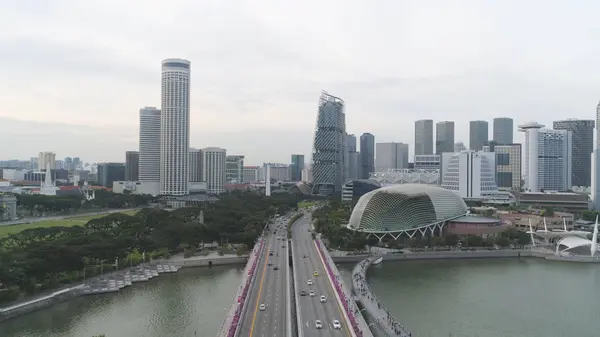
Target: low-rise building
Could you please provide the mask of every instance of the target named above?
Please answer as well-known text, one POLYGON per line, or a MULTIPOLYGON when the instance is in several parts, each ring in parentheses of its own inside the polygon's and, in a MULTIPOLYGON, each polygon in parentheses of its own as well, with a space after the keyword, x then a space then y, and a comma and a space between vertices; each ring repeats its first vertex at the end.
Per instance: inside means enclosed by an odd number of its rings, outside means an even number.
POLYGON ((15 196, 7 194, 0 194, 0 221, 9 221, 17 219, 17 200, 15 196))

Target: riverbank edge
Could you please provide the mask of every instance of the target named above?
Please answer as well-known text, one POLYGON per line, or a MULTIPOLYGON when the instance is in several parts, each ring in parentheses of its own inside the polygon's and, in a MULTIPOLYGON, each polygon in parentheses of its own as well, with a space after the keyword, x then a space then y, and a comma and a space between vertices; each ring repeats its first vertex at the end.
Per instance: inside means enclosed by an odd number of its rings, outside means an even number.
MULTIPOLYGON (((9 307, 17 306, 15 309, 8 311, 0 312, 0 324, 5 321, 14 318, 64 302, 77 297, 85 295, 74 290, 84 284, 82 283, 77 283, 70 286, 73 290, 68 292, 64 292, 54 296, 47 298, 49 296, 42 296, 43 300, 33 302, 28 305, 18 307, 20 305, 33 301, 28 299, 12 303, 9 307)), ((242 265, 246 264, 250 254, 245 254, 240 256, 201 256, 184 259, 169 259, 164 262, 174 264, 182 268, 197 268, 228 265, 242 265)))
MULTIPOLYGON (((416 252, 392 254, 387 254, 382 256, 384 261, 396 261, 419 260, 433 260, 456 259, 509 258, 532 257, 545 259, 553 254, 542 252, 534 251, 526 249, 516 249, 514 250, 502 250, 480 251, 444 251, 422 252, 416 252)), ((366 254, 361 255, 343 256, 332 256, 333 261, 336 263, 358 263, 370 257, 370 256, 366 254)))

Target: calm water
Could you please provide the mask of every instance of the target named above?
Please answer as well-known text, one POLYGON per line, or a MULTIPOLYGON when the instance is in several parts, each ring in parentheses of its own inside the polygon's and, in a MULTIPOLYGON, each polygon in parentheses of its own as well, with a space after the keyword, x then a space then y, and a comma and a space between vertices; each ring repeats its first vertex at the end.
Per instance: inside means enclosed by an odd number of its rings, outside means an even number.
MULTIPOLYGON (((415 337, 472 337, 511 337, 515 336, 532 337, 591 337, 600 335, 600 265, 554 262, 537 259, 495 259, 491 260, 463 260, 388 262, 374 268, 369 272, 368 281, 383 305, 411 331, 415 337)), ((348 268, 344 265, 345 277, 349 276, 348 268)))
POLYGON ((0 337, 89 337, 103 333, 108 337, 137 337, 196 336, 203 337, 216 335, 224 318, 224 313, 232 302, 243 272, 242 268, 227 267, 182 269, 177 274, 162 274, 159 278, 121 290, 120 293, 77 298, 67 302, 1 323, 0 324, 0 337))

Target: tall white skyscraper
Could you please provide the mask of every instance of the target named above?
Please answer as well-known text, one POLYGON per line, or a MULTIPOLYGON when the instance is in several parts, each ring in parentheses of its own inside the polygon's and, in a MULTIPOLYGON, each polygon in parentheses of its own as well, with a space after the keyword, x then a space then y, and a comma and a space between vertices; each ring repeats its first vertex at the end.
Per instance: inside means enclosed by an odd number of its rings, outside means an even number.
POLYGON ((160 180, 160 159, 161 115, 161 111, 154 107, 145 107, 139 110, 139 181, 146 182, 153 182, 158 183, 160 180))
POLYGON ((188 194, 188 185, 189 117, 190 95, 190 71, 191 65, 189 61, 181 59, 167 59, 162 61, 161 94, 161 135, 160 158, 160 194, 167 195, 183 195, 188 194))
POLYGON ((201 149, 202 157, 202 163, 203 167, 202 171, 202 175, 207 185, 207 193, 212 194, 219 194, 224 192, 225 190, 224 186, 226 181, 226 149, 214 147, 201 149))
POLYGON ((38 168, 40 171, 43 170, 52 170, 56 169, 56 161, 55 157, 56 157, 55 153, 51 152, 40 152, 38 158, 38 168))
POLYGON ((571 131, 563 130, 559 130, 543 129, 544 125, 534 122, 519 126, 519 131, 524 132, 526 136, 525 145, 525 188, 533 192, 546 191, 564 191, 571 188, 571 175, 572 135, 571 131))

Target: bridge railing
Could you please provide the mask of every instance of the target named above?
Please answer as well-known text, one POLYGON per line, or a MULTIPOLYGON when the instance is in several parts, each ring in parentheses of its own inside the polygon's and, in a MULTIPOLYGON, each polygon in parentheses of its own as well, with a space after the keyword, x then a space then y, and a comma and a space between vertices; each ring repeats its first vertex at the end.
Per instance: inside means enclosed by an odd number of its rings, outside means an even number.
POLYGON ((376 296, 370 289, 366 281, 366 271, 373 262, 382 256, 377 256, 375 257, 371 257, 361 261, 354 268, 352 274, 352 283, 355 294, 358 296, 361 303, 366 310, 372 321, 376 324, 390 336, 411 337, 411 333, 398 321, 394 318, 382 304, 376 296))
POLYGON ((330 257, 328 252, 321 240, 318 237, 315 241, 319 250, 319 254, 322 256, 326 266, 328 275, 334 284, 334 288, 342 303, 344 311, 349 321, 353 334, 358 337, 363 337, 372 336, 372 333, 368 330, 364 331, 360 327, 355 314, 356 310, 356 306, 351 296, 346 294, 346 293, 342 287, 342 281, 331 265, 333 262, 330 257))
POLYGON ((219 337, 234 337, 237 331, 239 325, 243 307, 246 301, 251 282, 256 269, 257 264, 262 254, 263 240, 260 240, 255 246, 249 257, 248 261, 245 268, 241 284, 237 292, 234 300, 225 318, 217 335, 219 337))

